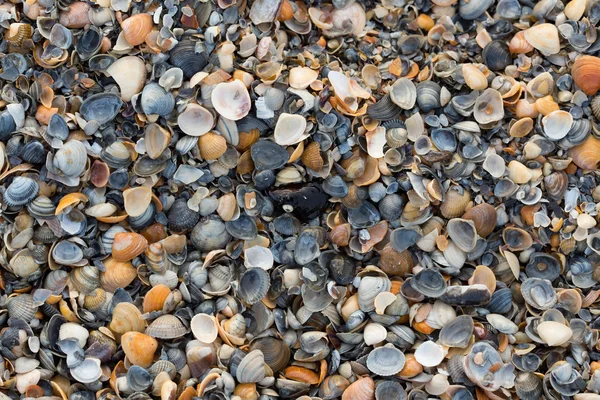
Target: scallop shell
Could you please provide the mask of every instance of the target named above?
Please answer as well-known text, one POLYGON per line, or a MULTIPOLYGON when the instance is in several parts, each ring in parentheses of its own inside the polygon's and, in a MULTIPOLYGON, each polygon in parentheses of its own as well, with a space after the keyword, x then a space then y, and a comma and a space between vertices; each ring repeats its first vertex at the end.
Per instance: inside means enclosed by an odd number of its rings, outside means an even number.
POLYGON ((173 339, 181 337, 188 333, 189 329, 182 323, 180 319, 173 315, 167 314, 159 317, 155 320, 146 328, 145 333, 153 338, 162 339, 173 339))
POLYGON ((367 367, 370 371, 377 375, 384 376, 389 376, 394 375, 401 371, 404 366, 405 358, 403 353, 392 345, 388 345, 379 347, 371 351, 368 356, 366 361, 367 367))
POLYGON ((206 160, 215 160, 222 156, 226 152, 227 148, 227 143, 225 138, 214 132, 209 132, 199 137, 198 142, 198 146, 201 156, 206 160))

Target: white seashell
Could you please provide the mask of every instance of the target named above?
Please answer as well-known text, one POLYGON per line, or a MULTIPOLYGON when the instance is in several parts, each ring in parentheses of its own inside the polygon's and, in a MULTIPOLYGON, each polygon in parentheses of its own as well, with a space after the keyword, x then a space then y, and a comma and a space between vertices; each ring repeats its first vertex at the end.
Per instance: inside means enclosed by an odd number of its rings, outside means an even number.
POLYGON ((159 85, 168 91, 172 89, 181 87, 183 80, 183 70, 176 68, 171 68, 163 73, 159 80, 159 85))
POLYGON ((89 208, 85 210, 85 214, 96 218, 101 217, 108 217, 116 212, 117 208, 114 204, 110 203, 102 203, 89 208))
POLYGON ((573 118, 571 114, 565 111, 561 110, 557 110, 552 112, 546 116, 542 120, 542 124, 544 129, 544 133, 549 139, 554 140, 559 140, 565 137, 568 133, 573 123, 573 118))
POLYGON ((188 135, 193 136, 202 136, 211 130, 214 124, 214 119, 212 114, 205 108, 197 104, 188 104, 185 111, 178 116, 177 122, 181 130, 188 135))
POLYGON ((550 23, 542 23, 534 26, 524 31, 525 40, 532 46, 538 50, 543 54, 547 56, 559 53, 561 47, 557 27, 550 23))
POLYGON ((425 390, 430 394, 436 396, 440 396, 448 390, 449 384, 447 375, 442 374, 435 374, 432 378, 425 386, 425 390))
POLYGON ((375 306, 375 310, 377 314, 382 315, 385 313, 385 309, 390 305, 396 300, 396 295, 390 292, 382 292, 378 294, 375 298, 374 302, 375 306))
POLYGON ((542 340, 549 346, 560 346, 568 342, 573 334, 572 330, 567 326, 562 323, 554 321, 544 321, 537 326, 537 333, 542 340))
POLYGON ((383 325, 376 323, 370 323, 365 326, 363 334, 364 336, 364 340, 365 344, 369 346, 377 344, 382 342, 386 339, 387 335, 387 331, 383 325))
POLYGON ((275 142, 282 146, 287 146, 297 144, 309 136, 309 134, 305 133, 307 125, 306 119, 301 115, 282 113, 279 117, 274 133, 275 142))
POLYGON ((203 343, 209 344, 214 342, 218 335, 218 330, 217 323, 214 317, 207 314, 201 313, 195 315, 192 319, 190 323, 190 327, 193 334, 195 338, 203 343))
POLYGON ((59 336, 59 340, 63 340, 71 338, 77 340, 81 348, 85 347, 89 334, 88 330, 84 327, 80 325, 75 323, 68 322, 60 325, 59 336))
POLYGON ((416 360, 422 365, 426 367, 434 367, 440 364, 443 360, 445 356, 444 348, 440 345, 432 341, 425 341, 418 346, 414 354, 416 360))
POLYGON ((456 318, 456 310, 451 306, 445 303, 440 300, 436 300, 433 305, 431 310, 425 321, 427 325, 435 329, 441 329, 447 323, 456 318))
POLYGON ((70 369, 71 374, 78 382, 83 383, 91 383, 97 381, 102 375, 101 363, 99 359, 89 357, 84 359, 84 361, 76 367, 70 369))
POLYGON ((425 125, 422 117, 419 113, 415 113, 406 119, 405 123, 408 134, 408 139, 413 142, 424 133, 425 129, 425 125))
POLYGON ((38 383, 41 377, 41 370, 36 369, 27 373, 19 374, 15 376, 16 383, 16 387, 19 392, 24 394, 26 392, 27 388, 38 383))
POLYGON ((333 87, 335 94, 338 99, 344 103, 345 107, 354 112, 358 110, 358 101, 356 96, 352 89, 349 78, 341 72, 331 70, 328 75, 328 79, 333 87))
POLYGON ((507 318, 499 314, 490 314, 486 315, 487 321, 498 331, 507 334, 514 334, 518 332, 518 326, 513 322, 507 318))
POLYGON ((107 70, 107 74, 113 78, 117 83, 121 91, 121 99, 126 102, 130 102, 134 95, 140 93, 143 89, 147 74, 145 63, 142 59, 136 56, 126 56, 115 61, 107 70))
POLYGON ((504 117, 503 101, 500 92, 492 88, 488 88, 478 97, 475 103, 473 115, 476 121, 481 124, 488 124, 499 121, 504 117))
POLYGON ((244 264, 247 268, 251 268, 255 267, 263 269, 268 270, 272 268, 274 263, 274 258, 272 253, 270 249, 262 246, 254 246, 249 248, 244 251, 244 264))
POLYGON ((235 80, 230 82, 222 82, 216 85, 212 91, 211 96, 211 101, 213 106, 218 113, 226 118, 235 121, 239 120, 246 116, 250 110, 251 106, 251 101, 250 96, 246 87, 240 80, 235 80))
POLYGON ((406 78, 400 78, 395 81, 390 90, 390 97, 393 103, 394 103, 402 109, 409 110, 413 108, 416 102, 417 97, 417 93, 415 84, 410 80, 406 78))
POLYGON ((173 177, 176 180, 181 182, 186 185, 188 185, 195 182, 203 176, 204 172, 198 168, 183 164, 178 167, 178 168, 173 177))
POLYGON ((487 155, 482 165, 483 169, 495 178, 499 178, 503 176, 506 169, 505 160, 494 151, 490 151, 487 155))
POLYGON ((295 67, 290 70, 288 80, 289 84, 292 88, 299 89, 305 89, 318 78, 318 71, 312 69, 307 67, 295 67))
POLYGON ((383 127, 377 127, 375 130, 367 132, 365 135, 367 143, 367 147, 368 153, 371 157, 376 158, 381 158, 385 155, 383 149, 387 142, 386 139, 386 129, 383 127))
POLYGON ((260 119, 268 119, 273 118, 275 114, 274 111, 268 108, 264 97, 260 97, 255 101, 256 113, 256 117, 260 119))
POLYGON ((577 218, 577 225, 581 228, 586 229, 590 229, 596 226, 596 221, 594 217, 588 214, 580 214, 577 218))

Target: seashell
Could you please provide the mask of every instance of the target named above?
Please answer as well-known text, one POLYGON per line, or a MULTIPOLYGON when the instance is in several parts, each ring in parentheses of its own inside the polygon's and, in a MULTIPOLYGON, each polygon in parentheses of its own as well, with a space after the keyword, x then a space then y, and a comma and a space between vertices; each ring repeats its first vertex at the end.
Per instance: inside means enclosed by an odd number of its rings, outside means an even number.
POLYGON ((516 375, 515 381, 515 389, 516 393, 519 397, 524 399, 533 398, 539 398, 542 394, 542 383, 541 379, 531 372, 521 372, 516 375))
POLYGON ((21 374, 30 372, 36 369, 40 365, 40 361, 31 358, 23 357, 18 357, 14 362, 14 369, 16 373, 21 374))
POLYGON ((123 192, 124 208, 128 215, 132 217, 136 217, 142 215, 146 210, 150 204, 152 197, 152 191, 149 187, 141 186, 134 188, 129 188, 123 192))
POLYGON ((573 123, 573 118, 570 113, 560 110, 551 112, 542 119, 542 124, 544 128, 544 133, 549 139, 554 140, 559 140, 565 137, 569 132, 573 123))
POLYGON ((485 90, 488 86, 487 78, 476 65, 472 64, 462 64, 462 74, 464 78, 466 85, 470 88, 474 90, 485 90))
POLYGON ((318 77, 319 73, 311 68, 305 67, 295 67, 290 70, 288 80, 289 84, 292 88, 299 89, 305 89, 313 83, 318 77))
POLYGON ((182 337, 189 332, 189 329, 182 323, 180 319, 175 316, 170 314, 166 314, 159 317, 152 322, 145 330, 145 334, 158 339, 173 339, 182 337))
POLYGON ((267 293, 270 285, 269 274, 260 268, 249 268, 244 272, 240 278, 239 297, 245 302, 252 305, 261 300, 267 293))
POLYGON ((572 330, 567 326, 562 323, 554 321, 545 321, 540 323, 537 327, 537 333, 542 340, 549 346, 559 346, 567 343, 573 334, 572 330))
POLYGON ((351 384, 345 390, 342 395, 342 400, 373 400, 375 397, 375 386, 374 382, 372 378, 367 376, 359 378, 351 384))
MULTIPOLYGON (((125 56, 115 61, 106 69, 106 73, 116 81, 121 91, 121 99, 125 102, 131 101, 132 97, 142 91, 147 75, 145 65, 141 58, 134 56, 125 56)), ((148 14, 137 14, 137 15, 129 18, 123 22, 126 23, 138 15, 146 15, 148 14)))
POLYGON ((128 167, 131 163, 132 159, 130 154, 125 145, 121 142, 116 141, 102 151, 100 155, 101 159, 111 168, 124 168, 128 167))
POLYGON ((128 360, 133 364, 147 369, 152 363, 154 357, 154 353, 158 347, 158 342, 154 338, 139 332, 125 332, 121 338, 121 344, 128 360))
MULTIPOLYGON (((192 242, 200 251, 207 252, 213 250, 224 248, 227 243, 231 240, 231 236, 227 231, 223 222, 217 219, 202 219, 193 229, 190 237, 192 242)), ((198 213, 194 213, 197 218, 199 217, 198 213)))
POLYGON ((195 338, 201 341, 201 342, 209 344, 214 342, 218 335, 217 322, 214 317, 206 314, 201 313, 195 315, 192 319, 190 323, 190 327, 195 338))
POLYGON ((600 58, 592 56, 584 55, 577 58, 573 64, 571 71, 571 74, 576 85, 586 94, 590 96, 595 94, 600 88, 600 58))
POLYGON ((270 337, 264 337, 253 340, 250 344, 250 351, 260 350, 263 354, 265 364, 269 366, 275 374, 287 366, 290 358, 290 350, 284 341, 270 337))
POLYGON ((148 246, 148 242, 142 235, 131 232, 119 232, 115 234, 112 249, 112 255, 115 261, 124 262, 131 260, 144 252, 148 246))
POLYGON ((175 101, 173 95, 165 90, 165 89, 156 83, 150 83, 143 88, 141 95, 141 106, 145 115, 152 115, 167 116, 172 112, 175 106, 175 101))
POLYGON ((485 342, 477 342, 472 346, 471 350, 464 360, 464 370, 469 379, 478 385, 483 385, 483 378, 485 375, 485 386, 497 390, 501 387, 512 387, 514 384, 514 367, 510 364, 504 365, 500 354, 489 344, 485 342), (483 363, 479 360, 486 360, 483 363))
POLYGON ((378 381, 376 385, 375 394, 375 400, 382 400, 386 399, 393 400, 399 400, 407 397, 406 393, 404 389, 399 382, 391 380, 387 380, 383 381, 378 381))
POLYGON ((40 142, 36 141, 30 141, 23 147, 20 153, 20 157, 23 161, 34 164, 40 164, 45 161, 44 152, 44 146, 40 142))
POLYGON ((186 79, 192 78, 197 73, 203 70, 208 63, 208 58, 202 46, 190 39, 185 39, 180 41, 177 45, 170 50, 170 62, 173 66, 181 69, 186 79))
POLYGON ((99 51, 102 44, 102 39, 103 35, 100 29, 92 25, 84 30, 81 36, 79 37, 75 47, 75 49, 81 60, 84 61, 89 59, 99 51))
POLYGON ((443 326, 439 334, 439 342, 445 346, 451 347, 466 348, 469 344, 473 333, 474 325, 472 317, 466 315, 462 315, 455 318, 443 326))
MULTIPOLYGON (((487 44, 482 51, 482 56, 483 62, 491 71, 503 71, 508 66, 513 64, 513 61, 509 47, 503 40, 494 40, 487 44)), ((504 3, 509 3, 509 1, 505 1, 504 3)), ((520 6, 517 1, 517 5, 520 6)), ((499 3, 497 7, 501 4, 499 3)))
POLYGON ((524 37, 527 42, 536 49, 545 55, 550 55, 557 54, 560 50, 560 42, 558 34, 558 30, 555 25, 548 23, 543 23, 532 26, 524 31, 524 37))
POLYGON ((214 125, 214 119, 212 114, 205 108, 199 105, 190 103, 186 108, 178 117, 178 124, 181 130, 188 135, 193 136, 202 136, 210 131, 214 125))
POLYGON ((585 170, 593 170, 600 161, 600 156, 597 149, 600 149, 600 141, 593 136, 591 134, 583 143, 569 149, 569 156, 573 159, 573 163, 585 170))
MULTIPOLYGON (((173 204, 169 210, 168 217, 168 228, 173 232, 186 232, 194 228, 200 219, 200 215, 189 208, 186 201, 182 199, 178 199, 173 204)), ((195 236, 192 233, 192 238, 195 236)))
POLYGON ((90 182, 95 186, 100 188, 106 186, 109 180, 110 170, 107 164, 101 161, 97 160, 92 164, 90 171, 90 182))
POLYGON ((72 265, 76 264, 83 259, 83 253, 81 249, 75 243, 68 241, 64 240, 55 244, 52 249, 52 258, 59 264, 68 265, 72 265))
POLYGON ((475 224, 472 220, 457 218, 455 218, 448 221, 447 230, 449 236, 455 245, 465 252, 470 252, 476 248, 478 236, 475 224))
POLYGON ((111 322, 109 326, 110 330, 118 335, 121 335, 127 332, 143 332, 146 327, 146 321, 141 318, 142 314, 137 307, 130 303, 118 303, 113 309, 111 322))
POLYGON ((263 352, 259 350, 254 350, 247 354, 246 354, 239 364, 236 370, 236 377, 239 383, 253 383, 261 381, 265 376, 264 362, 265 363, 263 352))
POLYGON ((67 28, 76 29, 84 28, 87 25, 91 23, 88 16, 90 8, 90 5, 84 2, 74 2, 70 4, 67 10, 62 10, 59 15, 59 23, 67 28))
MULTIPOLYGON (((122 101, 119 96, 113 93, 106 92, 92 95, 86 98, 80 107, 79 111, 84 119, 87 121, 97 121, 98 125, 103 125, 113 120, 117 116, 122 105, 122 101)), ((76 141, 71 141, 66 144, 72 142, 78 142, 76 141)))
POLYGON ((100 283, 103 289, 110 293, 114 292, 119 288, 126 288, 137 276, 137 272, 130 262, 126 261, 118 261, 114 256, 114 249, 113 252, 113 256, 106 259, 103 263, 106 270, 100 273, 100 283))
POLYGON ((159 84, 166 90, 170 90, 172 89, 181 87, 183 80, 183 71, 179 68, 170 68, 162 74, 159 80, 159 84))
POLYGON ((471 2, 464 0, 460 0, 459 3, 458 10, 461 17, 467 20, 475 20, 480 16, 493 4, 493 0, 487 0, 474 4, 471 2))
POLYGON ((385 376, 389 376, 394 375, 401 371, 404 366, 405 358, 403 353, 392 345, 384 345, 386 346, 378 347, 370 352, 367 358, 367 368, 376 375, 385 376))
POLYGON ((416 87, 412 81, 406 78, 400 78, 395 81, 391 88, 389 93, 391 101, 399 107, 403 109, 408 110, 412 109, 416 103, 417 99, 417 91, 416 87))
POLYGON ((227 149, 227 143, 225 138, 214 132, 209 132, 199 137, 198 142, 198 146, 201 156, 206 160, 215 160, 222 156, 227 149))
POLYGON ((33 179, 22 176, 15 177, 10 185, 6 189, 2 196, 3 203, 10 207, 18 207, 26 205, 36 198, 39 191, 39 184, 33 179))
POLYGON ((89 266, 85 266, 80 268, 74 268, 71 272, 69 278, 70 283, 82 294, 88 294, 94 291, 98 287, 100 282, 99 279, 100 272, 97 268, 89 266))
POLYGON ((12 318, 19 319, 28 323, 32 320, 34 316, 38 309, 33 300, 33 296, 26 294, 21 294, 14 297, 9 298, 6 303, 6 308, 11 319, 12 318))
POLYGON ((441 88, 439 84, 433 81, 423 81, 418 84, 416 89, 417 91, 417 103, 421 111, 426 113, 440 107, 441 103, 440 96, 441 88))
POLYGON ((486 237, 493 232, 496 225, 497 215, 496 209, 492 206, 484 203, 471 208, 464 213, 461 218, 468 220, 472 220, 475 226, 477 233, 480 237, 486 237))
POLYGON ((418 346, 414 354, 416 361, 420 364, 426 367, 435 367, 441 363, 445 356, 445 352, 443 347, 432 341, 425 341, 418 346))
POLYGON ((101 361, 98 359, 90 357, 86 357, 77 367, 70 369, 70 373, 73 378, 77 381, 81 383, 91 383, 97 381, 102 376, 101 361))
POLYGON ((481 124, 487 124, 501 120, 504 115, 504 109, 501 95, 496 89, 488 88, 478 97, 475 103, 473 115, 476 121, 481 124))
POLYGON ((526 303, 536 309, 545 310, 553 307, 557 301, 556 294, 549 280, 537 278, 528 278, 522 282, 521 289, 521 293, 526 303))
POLYGON ((321 148, 319 143, 315 142, 311 142, 308 146, 306 146, 304 151, 302 154, 302 161, 305 166, 313 170, 318 171, 322 169, 324 164, 324 161, 321 155, 321 148))
POLYGON ((336 374, 337 375, 332 375, 325 378, 319 388, 319 396, 324 399, 332 399, 340 397, 351 383, 344 377, 336 374))
POLYGON ((211 101, 216 111, 222 116, 233 121, 237 121, 245 117, 248 113, 251 107, 251 100, 246 86, 240 80, 234 80, 230 82, 222 82, 216 85, 211 94, 211 101))
POLYGON ((153 27, 152 15, 145 13, 139 13, 131 16, 121 22, 121 28, 125 37, 125 38, 130 45, 135 46, 139 45, 145 42, 147 36, 151 31, 153 27))
POLYGON ((508 227, 504 229, 502 237, 504 241, 507 246, 508 250, 513 251, 521 251, 527 249, 531 247, 533 243, 531 236, 529 233, 519 228, 508 227))
POLYGON ((289 161, 289 153, 282 147, 276 143, 266 140, 261 140, 251 145, 250 153, 252 160, 257 170, 274 170, 282 167, 289 161))
POLYGON ((299 115, 282 113, 277 121, 274 133, 274 136, 276 143, 282 146, 288 146, 296 144, 308 137, 308 133, 305 133, 307 125, 305 118, 299 115))
POLYGON ((81 175, 86 168, 87 158, 87 153, 83 144, 79 141, 75 140, 71 140, 63 145, 56 153, 53 160, 53 166, 62 174, 69 177, 77 177, 81 175))
POLYGON ((411 280, 410 286, 420 293, 428 297, 435 298, 442 296, 445 292, 447 287, 442 275, 438 271, 431 269, 423 269, 416 274, 411 280))
POLYGON ((467 205, 471 200, 471 193, 459 186, 453 186, 446 192, 445 196, 445 200, 440 206, 440 210, 442 214, 445 218, 453 218, 460 217, 465 211, 467 205))
POLYGON ((144 391, 151 387, 153 380, 151 374, 145 369, 137 365, 133 365, 128 369, 127 374, 127 383, 130 389, 137 391, 144 391))

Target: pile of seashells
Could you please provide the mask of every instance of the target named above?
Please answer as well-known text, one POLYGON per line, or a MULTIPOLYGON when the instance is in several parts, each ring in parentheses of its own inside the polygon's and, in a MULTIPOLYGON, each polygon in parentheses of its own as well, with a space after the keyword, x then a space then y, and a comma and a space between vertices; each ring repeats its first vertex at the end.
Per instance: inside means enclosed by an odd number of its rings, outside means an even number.
POLYGON ((600 0, 163 0, 13 0, 0 4, 0 238, 0 400, 194 400, 341 400, 600 399, 600 93, 600 0))

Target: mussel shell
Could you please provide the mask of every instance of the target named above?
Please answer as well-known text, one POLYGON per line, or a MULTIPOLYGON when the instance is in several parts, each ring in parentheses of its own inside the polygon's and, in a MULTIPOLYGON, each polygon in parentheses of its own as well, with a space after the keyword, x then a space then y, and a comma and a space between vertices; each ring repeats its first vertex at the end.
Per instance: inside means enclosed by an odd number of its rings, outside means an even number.
POLYGON ((316 217, 328 203, 329 199, 319 184, 314 183, 299 185, 288 185, 268 192, 269 196, 273 201, 274 205, 290 212, 299 219, 303 221, 316 217))
POLYGON ((119 96, 114 93, 106 92, 92 95, 85 99, 80 108, 80 112, 86 121, 97 121, 99 125, 103 125, 113 120, 118 114, 123 103, 119 96))

